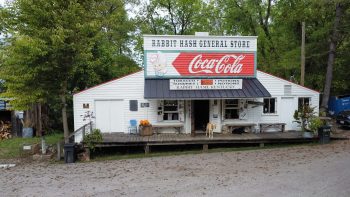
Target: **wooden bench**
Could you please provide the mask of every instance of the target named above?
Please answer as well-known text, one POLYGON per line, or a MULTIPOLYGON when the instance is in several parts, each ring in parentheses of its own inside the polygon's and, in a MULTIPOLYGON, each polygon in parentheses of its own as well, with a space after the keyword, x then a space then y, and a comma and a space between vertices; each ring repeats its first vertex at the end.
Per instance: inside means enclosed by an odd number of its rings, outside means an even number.
POLYGON ((182 128, 184 127, 184 123, 180 122, 159 122, 152 124, 152 127, 158 135, 159 131, 157 131, 161 128, 173 128, 179 133, 181 133, 182 128))
POLYGON ((265 129, 271 128, 275 128, 280 129, 281 132, 284 132, 285 131, 285 127, 286 123, 260 123, 259 125, 260 129, 260 133, 263 133, 265 129))
POLYGON ((246 127, 249 131, 247 132, 252 132, 254 126, 256 126, 256 124, 255 123, 243 122, 235 122, 237 123, 231 122, 226 122, 225 124, 225 121, 222 125, 224 126, 222 127, 227 127, 228 131, 228 132, 232 132, 232 130, 238 128, 242 128, 242 127, 246 129, 246 127))

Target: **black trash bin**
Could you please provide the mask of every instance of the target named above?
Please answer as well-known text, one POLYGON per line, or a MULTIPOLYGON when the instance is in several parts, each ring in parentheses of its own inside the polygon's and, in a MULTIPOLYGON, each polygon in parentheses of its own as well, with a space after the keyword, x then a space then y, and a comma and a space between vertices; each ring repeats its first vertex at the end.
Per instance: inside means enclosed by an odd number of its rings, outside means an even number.
POLYGON ((322 144, 325 144, 330 142, 330 135, 331 127, 329 126, 323 126, 319 128, 318 131, 319 142, 322 144))
POLYGON ((74 163, 75 161, 75 144, 73 143, 66 143, 68 144, 64 144, 64 155, 65 163, 74 163))

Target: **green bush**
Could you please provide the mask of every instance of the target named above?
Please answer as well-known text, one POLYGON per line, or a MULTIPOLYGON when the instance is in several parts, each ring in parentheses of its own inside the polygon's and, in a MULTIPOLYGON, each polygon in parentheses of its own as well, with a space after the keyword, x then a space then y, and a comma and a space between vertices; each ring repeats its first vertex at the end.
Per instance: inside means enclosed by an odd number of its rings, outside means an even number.
POLYGON ((315 133, 317 132, 318 128, 324 125, 324 122, 318 117, 315 116, 311 118, 309 124, 309 126, 310 130, 314 132, 315 133))
POLYGON ((304 106, 298 110, 295 110, 293 116, 296 121, 295 122, 299 123, 301 126, 302 132, 304 132, 308 129, 305 129, 309 126, 308 124, 313 117, 314 117, 315 111, 315 107, 311 107, 308 105, 306 105, 304 106))
POLYGON ((88 146, 90 150, 93 151, 95 150, 95 144, 98 143, 102 142, 102 135, 100 130, 99 129, 95 129, 89 134, 85 135, 83 139, 83 143, 86 144, 87 148, 88 146))

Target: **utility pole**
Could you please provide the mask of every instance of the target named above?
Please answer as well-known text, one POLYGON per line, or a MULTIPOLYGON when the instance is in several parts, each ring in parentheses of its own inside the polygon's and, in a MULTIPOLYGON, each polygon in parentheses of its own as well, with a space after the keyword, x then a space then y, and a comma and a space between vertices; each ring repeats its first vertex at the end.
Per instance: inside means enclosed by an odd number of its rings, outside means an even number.
POLYGON ((304 85, 305 75, 305 22, 302 22, 302 37, 301 54, 301 75, 300 84, 303 85, 304 85))

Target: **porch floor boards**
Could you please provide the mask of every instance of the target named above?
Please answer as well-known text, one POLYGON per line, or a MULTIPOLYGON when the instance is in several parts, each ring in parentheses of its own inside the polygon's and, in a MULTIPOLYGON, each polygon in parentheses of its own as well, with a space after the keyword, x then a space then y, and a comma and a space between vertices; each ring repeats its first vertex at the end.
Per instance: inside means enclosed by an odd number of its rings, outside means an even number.
MULTIPOLYGON (((103 133, 103 142, 96 145, 101 147, 110 146, 133 146, 156 145, 173 145, 196 144, 222 144, 233 143, 231 144, 240 143, 277 143, 300 142, 310 142, 319 140, 317 137, 313 138, 304 138, 300 132, 275 132, 271 133, 254 133, 232 134, 214 134, 214 138, 210 139, 202 133, 197 135, 193 137, 189 134, 170 134, 172 133, 155 134, 151 136, 141 136, 133 134, 115 133, 103 133)), ((332 139, 337 139, 337 136, 333 136, 332 139)))

